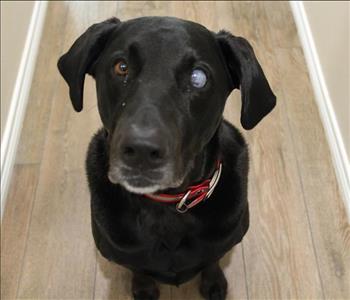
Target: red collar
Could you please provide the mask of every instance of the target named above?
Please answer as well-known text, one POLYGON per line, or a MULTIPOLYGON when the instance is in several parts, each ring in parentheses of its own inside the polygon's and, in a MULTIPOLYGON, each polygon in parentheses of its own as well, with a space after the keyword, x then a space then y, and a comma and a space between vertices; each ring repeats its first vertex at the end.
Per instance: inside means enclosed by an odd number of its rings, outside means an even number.
POLYGON ((158 202, 167 203, 177 203, 176 208, 178 212, 183 213, 189 209, 193 207, 204 200, 209 198, 213 192, 216 186, 219 181, 222 169, 222 162, 218 161, 216 169, 211 179, 205 179, 202 183, 189 187, 186 192, 178 194, 144 194, 144 196, 150 199, 158 202))

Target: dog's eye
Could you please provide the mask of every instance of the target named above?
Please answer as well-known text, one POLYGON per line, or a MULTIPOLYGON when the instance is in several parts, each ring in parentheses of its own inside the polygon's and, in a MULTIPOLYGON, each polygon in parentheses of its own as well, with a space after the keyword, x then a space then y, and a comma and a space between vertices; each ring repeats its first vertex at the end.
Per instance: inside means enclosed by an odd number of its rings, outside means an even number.
POLYGON ((128 67, 127 63, 123 60, 118 61, 114 67, 114 70, 116 74, 122 76, 126 76, 128 73, 128 67))
POLYGON ((202 69, 195 69, 192 71, 191 78, 191 83, 194 87, 199 88, 200 88, 204 87, 207 81, 207 77, 205 73, 202 69))

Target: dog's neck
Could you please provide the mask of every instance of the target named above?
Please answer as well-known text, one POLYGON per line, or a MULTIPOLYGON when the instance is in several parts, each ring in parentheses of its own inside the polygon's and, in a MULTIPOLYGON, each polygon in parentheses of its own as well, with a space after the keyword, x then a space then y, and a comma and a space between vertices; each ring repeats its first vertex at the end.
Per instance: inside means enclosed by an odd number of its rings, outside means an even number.
POLYGON ((170 194, 175 194, 183 192, 190 186, 200 182, 211 177, 217 167, 217 164, 221 159, 219 151, 219 135, 218 133, 221 127, 221 124, 212 138, 204 147, 195 158, 191 169, 185 178, 183 182, 179 187, 175 188, 168 189, 161 191, 161 193, 170 194))

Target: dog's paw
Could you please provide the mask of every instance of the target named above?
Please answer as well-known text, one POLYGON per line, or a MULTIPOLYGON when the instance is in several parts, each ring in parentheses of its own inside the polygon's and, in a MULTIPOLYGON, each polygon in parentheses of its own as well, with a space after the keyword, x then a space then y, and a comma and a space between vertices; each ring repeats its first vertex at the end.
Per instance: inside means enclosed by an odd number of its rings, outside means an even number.
POLYGON ((159 299, 160 293, 155 281, 150 278, 142 276, 143 275, 135 275, 135 273, 132 282, 132 292, 134 300, 155 300, 159 299))
POLYGON ((226 299, 227 291, 227 281, 223 272, 220 268, 213 270, 210 272, 203 272, 202 275, 200 287, 200 292, 203 298, 207 300, 222 300, 226 299))

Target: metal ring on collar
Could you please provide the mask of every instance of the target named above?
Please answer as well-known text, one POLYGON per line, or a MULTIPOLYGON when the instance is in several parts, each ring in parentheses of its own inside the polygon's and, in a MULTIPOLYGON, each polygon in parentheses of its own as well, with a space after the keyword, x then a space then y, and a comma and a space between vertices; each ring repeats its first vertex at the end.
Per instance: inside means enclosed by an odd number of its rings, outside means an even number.
POLYGON ((177 206, 176 204, 176 208, 178 212, 183 213, 187 211, 188 209, 188 207, 185 203, 191 192, 190 189, 183 197, 180 202, 178 202, 177 206))

